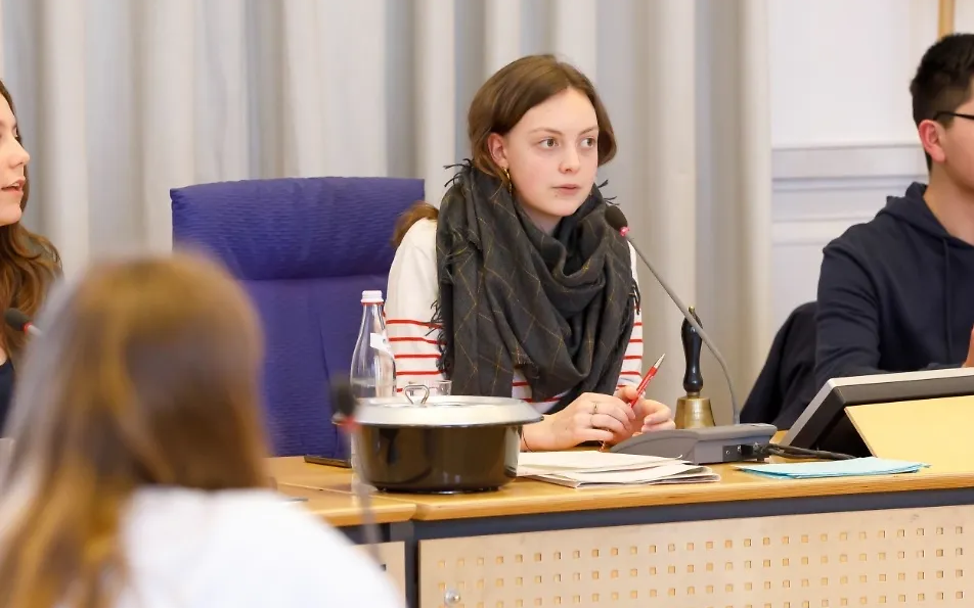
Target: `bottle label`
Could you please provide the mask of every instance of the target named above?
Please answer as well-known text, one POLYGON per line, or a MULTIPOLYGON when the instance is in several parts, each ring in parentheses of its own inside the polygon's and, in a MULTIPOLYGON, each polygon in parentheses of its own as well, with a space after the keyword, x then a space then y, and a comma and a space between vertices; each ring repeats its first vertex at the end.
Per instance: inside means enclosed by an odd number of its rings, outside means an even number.
POLYGON ((370 333, 370 346, 375 349, 388 355, 394 358, 394 354, 390 344, 386 335, 377 333, 370 333))

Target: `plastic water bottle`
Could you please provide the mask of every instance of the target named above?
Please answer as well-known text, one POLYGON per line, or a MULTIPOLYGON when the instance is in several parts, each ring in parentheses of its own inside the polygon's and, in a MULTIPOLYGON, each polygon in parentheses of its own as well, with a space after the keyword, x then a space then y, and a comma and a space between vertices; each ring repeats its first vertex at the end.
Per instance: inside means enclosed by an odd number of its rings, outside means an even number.
MULTIPOLYGON (((382 397, 394 397, 396 393, 396 369, 393 351, 388 339, 383 311, 384 298, 381 291, 363 291, 361 300, 363 311, 359 333, 353 353, 349 379, 356 398, 363 399, 382 397)), ((355 441, 351 441, 350 460, 354 472, 358 472, 355 441)))

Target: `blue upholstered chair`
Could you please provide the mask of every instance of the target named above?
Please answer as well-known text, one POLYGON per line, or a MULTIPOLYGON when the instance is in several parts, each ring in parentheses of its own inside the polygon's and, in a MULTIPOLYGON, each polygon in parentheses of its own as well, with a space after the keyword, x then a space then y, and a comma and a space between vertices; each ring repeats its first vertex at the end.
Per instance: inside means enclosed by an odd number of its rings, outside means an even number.
POLYGON ((267 428, 275 455, 317 454, 334 457, 346 454, 331 417, 328 381, 332 374, 347 375, 361 317, 360 299, 362 290, 385 289, 393 252, 390 242, 395 221, 410 205, 425 196, 422 180, 386 178, 288 178, 204 184, 171 189, 174 248, 187 245, 213 253, 242 283, 259 312, 266 340, 266 358, 261 379, 267 428))

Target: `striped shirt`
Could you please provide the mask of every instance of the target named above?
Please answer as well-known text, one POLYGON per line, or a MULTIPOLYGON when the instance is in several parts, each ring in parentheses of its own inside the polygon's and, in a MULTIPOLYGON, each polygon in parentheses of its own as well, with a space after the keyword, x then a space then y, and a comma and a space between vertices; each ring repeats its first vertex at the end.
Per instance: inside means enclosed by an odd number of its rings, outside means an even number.
MULTIPOLYGON (((396 361, 398 390, 410 383, 427 383, 432 379, 444 379, 437 365, 440 354, 438 343, 439 327, 430 323, 438 293, 436 254, 436 221, 422 219, 412 226, 405 235, 396 253, 390 270, 385 307, 387 331, 396 361)), ((641 315, 637 308, 635 322, 624 360, 618 385, 639 383, 641 376, 643 348, 641 315)), ((528 401, 541 413, 547 412, 558 402, 558 398, 536 402, 532 400, 531 389, 519 371, 515 370, 511 397, 528 401)), ((635 254, 632 250, 632 275, 636 277, 635 254)))

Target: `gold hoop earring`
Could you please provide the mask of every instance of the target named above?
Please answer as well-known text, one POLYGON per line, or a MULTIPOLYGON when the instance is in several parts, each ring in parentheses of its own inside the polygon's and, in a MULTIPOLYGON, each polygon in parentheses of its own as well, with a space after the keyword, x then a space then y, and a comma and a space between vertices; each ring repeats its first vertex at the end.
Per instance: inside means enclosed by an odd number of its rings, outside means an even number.
POLYGON ((509 194, 513 194, 513 184, 510 176, 509 169, 504 168, 505 179, 507 183, 507 187, 509 194))

